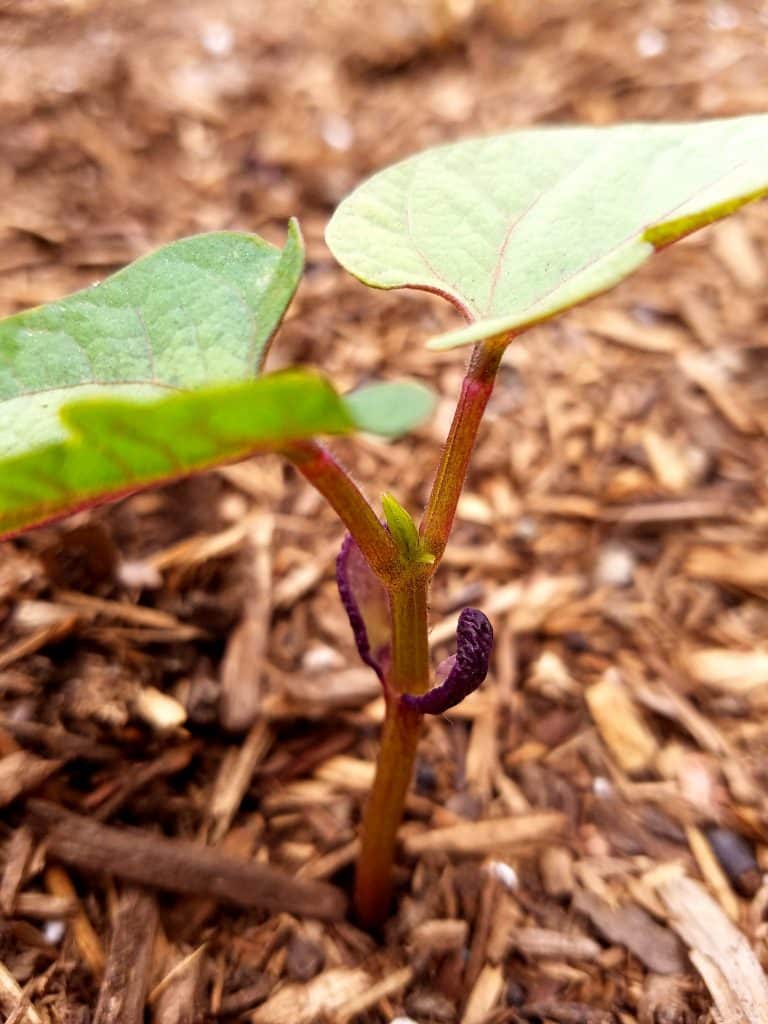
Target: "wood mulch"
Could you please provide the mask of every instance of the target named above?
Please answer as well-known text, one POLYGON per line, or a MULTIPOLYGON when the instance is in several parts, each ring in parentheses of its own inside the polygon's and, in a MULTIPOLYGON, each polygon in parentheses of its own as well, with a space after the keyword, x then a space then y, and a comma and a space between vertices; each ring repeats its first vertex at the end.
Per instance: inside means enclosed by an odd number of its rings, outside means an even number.
MULTIPOLYGON (((331 577, 342 530, 317 497, 273 457, 227 468, 48 527, 0 548, 0 1009, 12 1024, 251 1021, 257 1024, 413 1020, 418 1023, 761 1024, 768 1020, 768 432, 768 205, 759 205, 661 255, 613 293, 523 337, 508 351, 432 604, 434 659, 449 653, 458 611, 469 603, 487 610, 498 640, 489 682, 456 711, 427 723, 400 848, 398 909, 383 933, 370 937, 345 916, 360 810, 370 781, 382 708, 373 674, 358 664, 331 577)), ((456 322, 454 313, 429 296, 371 292, 342 274, 321 242, 332 206, 367 172, 436 141, 531 123, 696 118, 768 110, 768 8, 756 2, 392 0, 388 3, 243 0, 8 0, 0 5, 0 307, 4 314, 82 286, 163 241, 197 231, 238 226, 281 240, 288 215, 299 215, 310 248, 307 274, 269 365, 318 364, 342 386, 402 374, 430 380, 442 396, 435 417, 408 442, 344 441, 333 446, 372 496, 391 488, 412 510, 421 507, 462 375, 462 353, 428 354, 422 341, 456 322)))

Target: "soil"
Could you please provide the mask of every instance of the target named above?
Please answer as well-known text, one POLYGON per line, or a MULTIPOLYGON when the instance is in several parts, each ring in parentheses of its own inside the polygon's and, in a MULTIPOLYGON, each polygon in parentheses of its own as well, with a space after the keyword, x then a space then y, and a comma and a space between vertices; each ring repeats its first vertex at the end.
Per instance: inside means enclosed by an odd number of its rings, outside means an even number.
MULTIPOLYGON (((768 799, 768 371, 768 206, 759 204, 659 255, 616 291, 518 339, 506 355, 432 604, 434 663, 449 654, 458 610, 475 603, 491 615, 498 638, 489 682, 460 708, 427 724, 400 848, 397 909, 381 934, 368 935, 343 913, 382 710, 373 673, 359 665, 334 587, 333 562, 343 531, 318 497, 275 457, 233 466, 72 518, 0 547, 0 1012, 11 1022, 253 1021, 263 1024, 364 1021, 679 1024, 768 1021, 768 799)), ((0 313, 65 295, 171 238, 210 229, 252 229, 279 243, 289 216, 298 215, 308 244, 308 270, 269 365, 318 365, 342 387, 400 375, 428 380, 441 394, 436 416, 409 440, 391 444, 364 438, 332 446, 372 497, 389 488, 414 511, 422 506, 463 372, 463 353, 429 354, 422 342, 458 319, 434 296, 371 292, 342 273, 321 240, 334 204, 367 173, 441 140, 532 124, 692 119, 768 110, 768 7, 754 2, 392 0, 388 3, 242 0, 6 0, 0 3, 0 313)))

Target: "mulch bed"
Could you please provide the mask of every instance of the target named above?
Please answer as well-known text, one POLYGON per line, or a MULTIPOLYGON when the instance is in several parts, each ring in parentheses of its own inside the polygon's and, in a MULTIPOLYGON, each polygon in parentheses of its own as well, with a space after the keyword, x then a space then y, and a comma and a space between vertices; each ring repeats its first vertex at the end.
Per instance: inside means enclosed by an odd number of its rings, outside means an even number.
MULTIPOLYGON (((332 576, 342 530, 319 498, 276 458, 262 458, 122 501, 0 546, 0 1010, 12 1024, 249 1021, 265 1024, 391 1020, 406 1015, 419 1023, 754 1024, 768 1020, 768 798, 768 207, 758 205, 662 254, 613 293, 528 334, 508 350, 432 602, 434 662, 450 652, 458 611, 469 603, 488 611, 498 637, 490 680, 457 710, 428 722, 401 838, 396 912, 380 935, 363 933, 346 914, 360 811, 371 779, 382 706, 373 674, 358 664, 332 576)), ((4 314, 66 293, 167 240, 197 231, 241 227, 281 241, 288 216, 298 214, 309 246, 308 272, 268 365, 319 365, 343 387, 400 374, 429 380, 441 394, 436 416, 409 441, 343 440, 332 446, 372 497, 389 488, 411 509, 421 508, 462 376, 463 353, 427 353, 422 341, 456 322, 453 311, 429 296, 370 292, 339 271, 321 240, 335 203, 365 174, 426 144, 525 124, 709 117, 768 110, 768 14, 753 3, 394 0, 390 3, 241 0, 15 0, 0 5, 0 309, 4 314)))

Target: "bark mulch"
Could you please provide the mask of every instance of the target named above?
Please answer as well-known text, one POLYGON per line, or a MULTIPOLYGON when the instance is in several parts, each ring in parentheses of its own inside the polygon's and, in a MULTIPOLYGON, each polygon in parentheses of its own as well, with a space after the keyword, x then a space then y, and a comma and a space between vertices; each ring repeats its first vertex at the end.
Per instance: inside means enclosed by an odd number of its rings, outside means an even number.
MULTIPOLYGON (((227 468, 50 526, 0 548, 0 1008, 12 1024, 238 1021, 274 1024, 377 1022, 407 1016, 420 1024, 690 1024, 767 1022, 768 806, 768 207, 758 205, 662 254, 613 293, 524 336, 508 350, 432 604, 434 662, 450 652, 458 611, 474 603, 494 620, 497 641, 490 680, 460 708, 427 724, 400 847, 398 909, 381 935, 364 934, 346 914, 360 810, 370 783, 382 707, 373 673, 358 664, 332 578, 342 530, 317 497, 274 457, 227 468)), ((289 215, 299 215, 309 245, 308 271, 269 364, 318 364, 343 387, 404 374, 431 381, 441 395, 434 421, 395 445, 364 438, 333 445, 372 497, 389 488, 413 510, 421 507, 462 375, 463 353, 428 354, 422 341, 455 322, 455 312, 429 296, 369 292, 337 269, 321 241, 333 205, 365 174, 426 144, 533 123, 696 118, 768 110, 768 7, 753 2, 393 0, 389 3, 243 0, 14 0, 0 4, 0 308, 5 314, 83 286, 161 242, 196 231, 241 227, 280 241, 289 215)))

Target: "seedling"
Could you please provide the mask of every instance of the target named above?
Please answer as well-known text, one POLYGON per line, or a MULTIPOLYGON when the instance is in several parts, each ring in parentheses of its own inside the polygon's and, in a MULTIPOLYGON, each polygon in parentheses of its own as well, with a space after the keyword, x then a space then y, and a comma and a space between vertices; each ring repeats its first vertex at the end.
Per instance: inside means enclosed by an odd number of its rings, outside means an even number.
POLYGON ((451 427, 419 527, 393 495, 385 495, 379 512, 316 438, 362 430, 397 436, 427 416, 432 398, 424 387, 408 382, 379 384, 342 397, 321 374, 301 369, 262 374, 266 352, 301 277, 304 249, 294 221, 282 251, 253 235, 219 232, 170 244, 87 291, 0 321, 0 402, 5 404, 0 436, 0 535, 11 535, 74 510, 215 465, 265 451, 281 452, 328 501, 349 531, 336 564, 339 587, 361 658, 381 680, 387 706, 378 765, 363 824, 355 894, 357 916, 367 925, 379 924, 388 913, 395 843, 424 714, 441 714, 479 686, 488 670, 493 630, 481 611, 465 608, 459 619, 456 654, 431 674, 427 642, 429 585, 445 550, 476 435, 506 346, 527 328, 613 286, 658 249, 768 193, 768 114, 692 125, 655 125, 531 130, 453 144, 423 153, 378 173, 342 203, 328 226, 327 241, 338 261, 364 282, 378 288, 418 288, 444 296, 461 312, 467 324, 427 343, 432 349, 473 346, 451 427))

